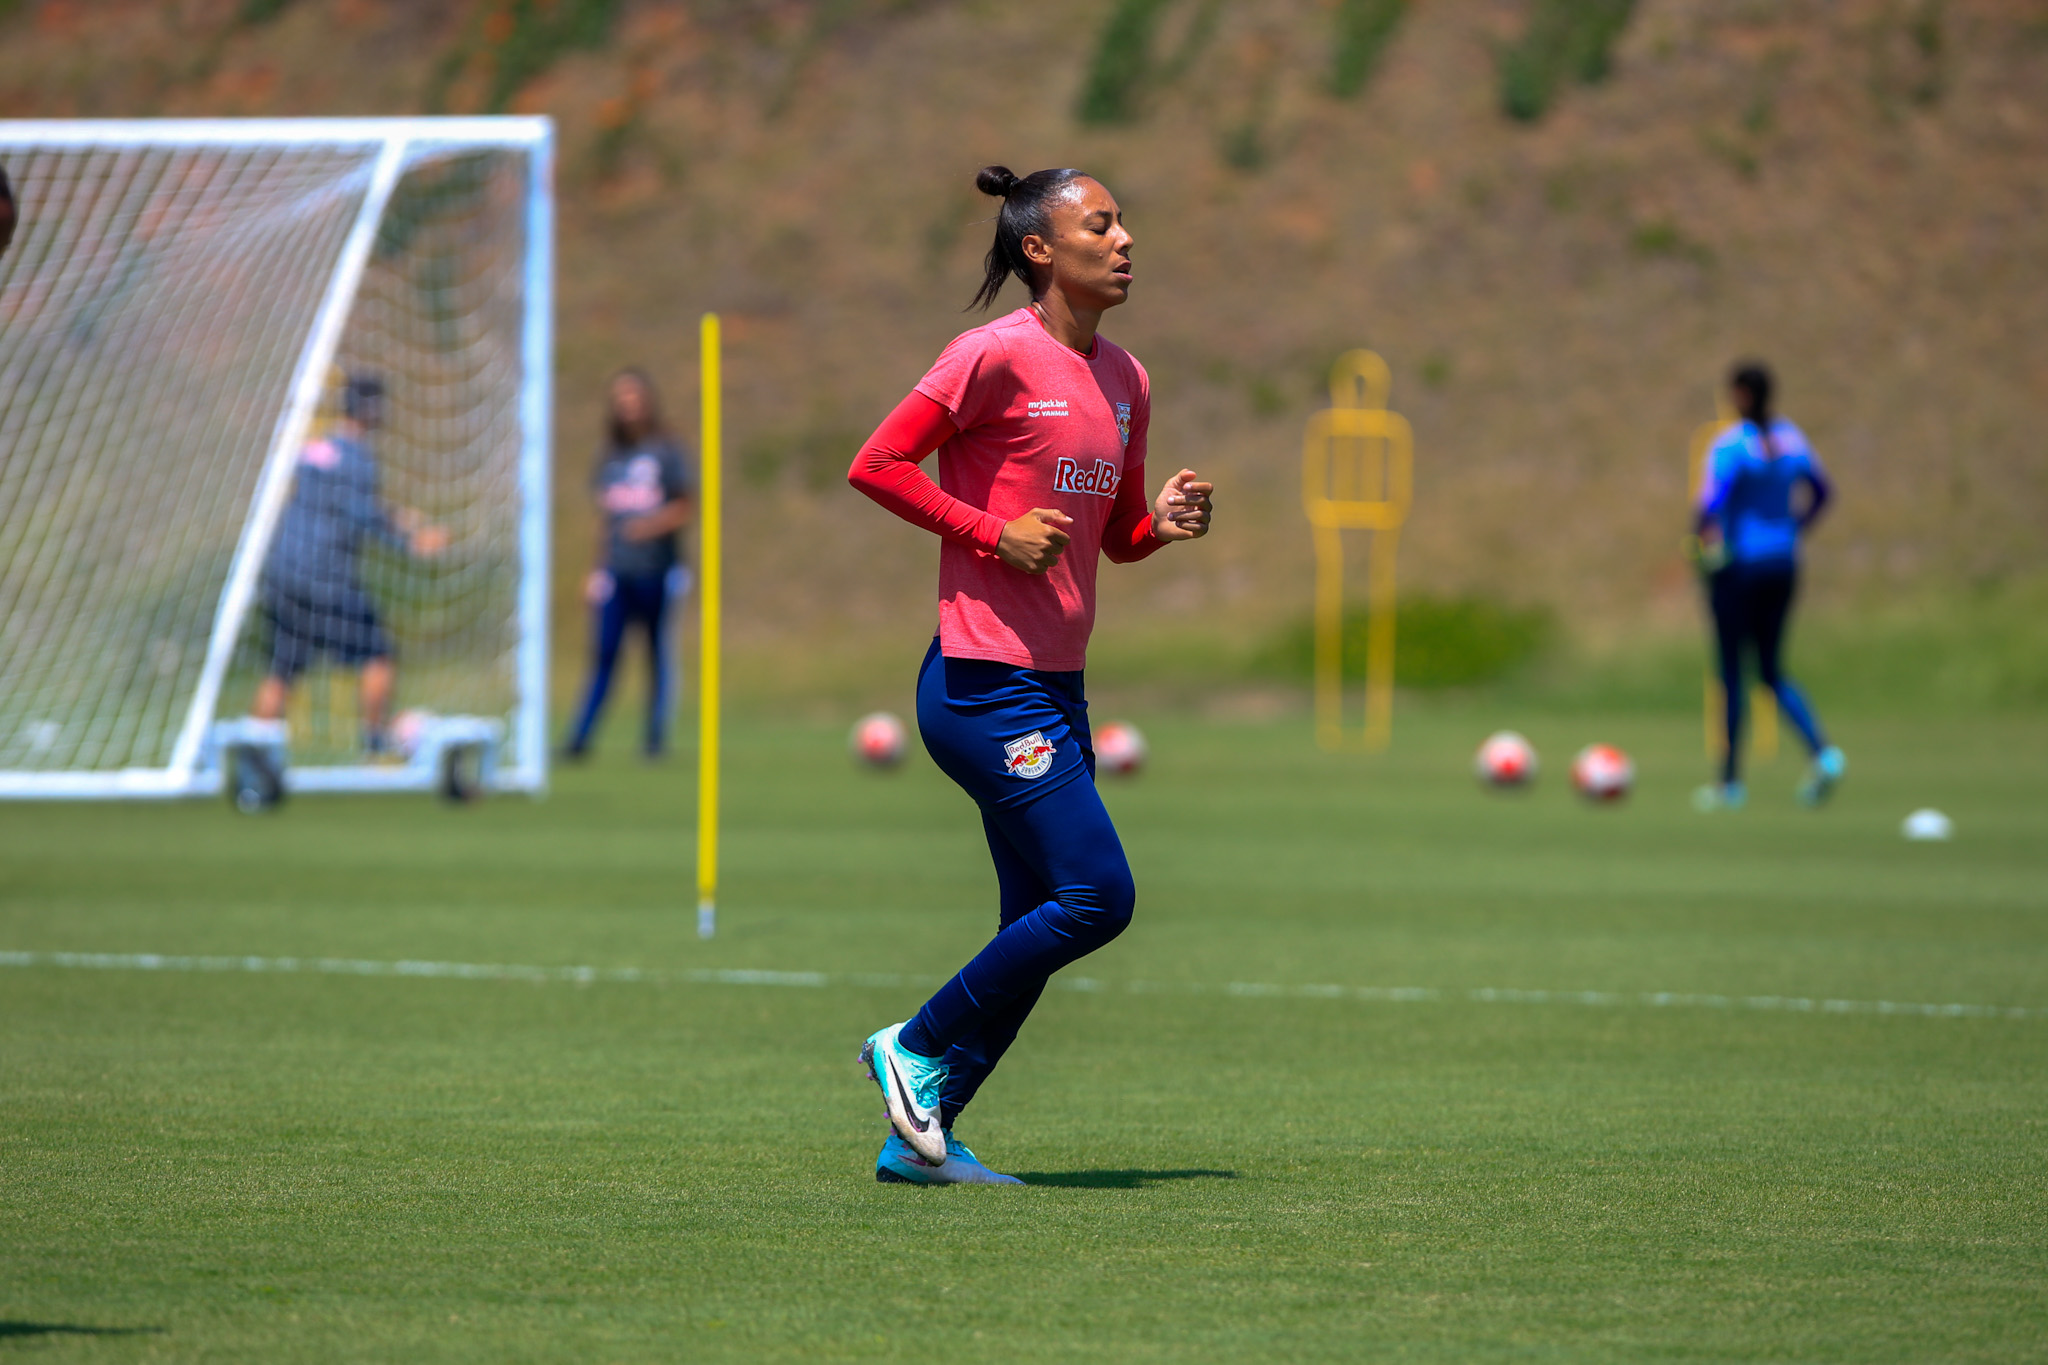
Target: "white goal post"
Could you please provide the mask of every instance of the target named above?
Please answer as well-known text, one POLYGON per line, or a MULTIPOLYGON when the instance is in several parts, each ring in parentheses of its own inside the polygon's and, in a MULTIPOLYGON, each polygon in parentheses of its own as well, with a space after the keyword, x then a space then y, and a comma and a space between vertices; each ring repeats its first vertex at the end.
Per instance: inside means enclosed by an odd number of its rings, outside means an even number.
POLYGON ((16 238, 0 261, 0 798, 171 797, 219 792, 221 737, 238 735, 266 676, 291 677, 287 790, 397 790, 434 786, 434 737, 489 747, 488 786, 537 793, 546 787, 553 225, 552 124, 544 118, 0 121, 0 159, 19 205, 16 238), (301 469, 343 460, 367 495, 344 504, 365 530, 329 558, 348 563, 348 629, 289 624, 291 595, 279 595, 280 526, 299 526, 301 469), (366 657, 392 659, 410 758, 391 756, 357 709, 356 672, 366 657), (373 419, 357 424, 351 397, 381 388, 373 419))

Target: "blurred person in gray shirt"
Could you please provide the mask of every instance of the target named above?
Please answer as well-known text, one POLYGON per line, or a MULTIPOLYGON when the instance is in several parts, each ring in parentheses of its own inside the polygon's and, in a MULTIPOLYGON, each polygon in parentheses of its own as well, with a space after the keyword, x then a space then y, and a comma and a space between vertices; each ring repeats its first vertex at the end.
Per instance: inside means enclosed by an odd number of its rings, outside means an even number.
POLYGON ((667 625, 670 605, 688 587, 679 531, 693 515, 694 482, 682 450, 663 424, 657 394, 649 377, 635 368, 617 374, 610 383, 604 442, 593 469, 592 492, 598 508, 597 563, 586 579, 585 598, 596 611, 593 668, 586 695, 565 749, 565 758, 580 759, 585 753, 613 679, 617 659, 628 629, 636 626, 645 632, 650 669, 648 709, 642 740, 643 755, 653 759, 663 752, 671 673, 667 625))

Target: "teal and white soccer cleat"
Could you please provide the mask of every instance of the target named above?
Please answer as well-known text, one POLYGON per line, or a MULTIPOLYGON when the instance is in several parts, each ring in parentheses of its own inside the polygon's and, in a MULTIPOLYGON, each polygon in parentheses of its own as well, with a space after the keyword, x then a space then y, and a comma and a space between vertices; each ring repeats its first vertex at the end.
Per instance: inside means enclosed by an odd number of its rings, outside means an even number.
POLYGON ((1025 1183, 1017 1177, 993 1171, 982 1164, 971 1150, 947 1129, 945 1133, 947 1157, 939 1169, 941 1175, 950 1178, 951 1183, 1014 1184, 1021 1185, 1025 1183))
POLYGON ((944 1162, 947 1154, 945 1135, 940 1123, 940 1102, 947 1071, 943 1061, 912 1053, 897 1042, 903 1023, 880 1030, 867 1039, 859 1054, 860 1063, 883 1092, 886 1113, 893 1128, 919 1157, 935 1166, 944 1162))
POLYGON ((876 1179, 878 1183, 906 1183, 932 1185, 955 1184, 1024 1184, 1015 1177, 995 1172, 983 1165, 948 1129, 945 1133, 946 1158, 936 1165, 924 1160, 898 1135, 891 1133, 877 1158, 876 1179))
POLYGON ((1845 756, 1838 746, 1828 745, 1816 755, 1806 778, 1798 789, 1798 798, 1803 805, 1814 807, 1823 804, 1844 775, 1846 768, 1845 756))
POLYGON ((1740 810, 1746 805, 1746 789, 1741 782, 1707 784, 1696 789, 1692 797, 1692 803, 1696 811, 1704 814, 1722 810, 1740 810))

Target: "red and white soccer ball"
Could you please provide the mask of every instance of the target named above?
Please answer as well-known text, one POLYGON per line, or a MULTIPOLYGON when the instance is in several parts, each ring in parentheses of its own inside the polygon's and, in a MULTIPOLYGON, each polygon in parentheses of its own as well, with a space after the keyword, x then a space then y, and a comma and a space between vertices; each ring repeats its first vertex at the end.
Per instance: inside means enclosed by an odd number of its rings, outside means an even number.
POLYGON ((872 767, 885 769, 895 767, 903 761, 907 747, 907 733, 903 722, 891 713, 879 711, 864 716, 856 722, 850 734, 849 747, 855 758, 872 767))
POLYGON ((1504 730, 1489 736, 1480 747, 1475 758, 1475 771, 1480 780, 1488 786, 1498 788, 1516 788, 1528 785, 1534 780, 1538 770, 1538 758, 1533 746, 1517 732, 1504 730))
POLYGON ((1145 739, 1135 726, 1126 722, 1114 721, 1104 725, 1095 733, 1093 745, 1099 770, 1122 776, 1135 775, 1143 765, 1148 752, 1145 739))
POLYGON ((1610 745, 1596 743, 1585 747, 1575 757, 1571 771, 1573 786, 1590 802, 1617 802, 1631 790, 1635 774, 1634 765, 1625 753, 1610 745))

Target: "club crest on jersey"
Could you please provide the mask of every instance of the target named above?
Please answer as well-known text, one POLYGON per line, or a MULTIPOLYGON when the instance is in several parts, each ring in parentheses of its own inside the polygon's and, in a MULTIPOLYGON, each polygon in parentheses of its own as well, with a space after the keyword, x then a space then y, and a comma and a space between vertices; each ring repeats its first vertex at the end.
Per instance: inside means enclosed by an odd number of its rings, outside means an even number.
POLYGON ((1131 404, 1124 402, 1116 402, 1115 407, 1117 425, 1122 443, 1127 448, 1130 437, 1131 413, 1131 404))
POLYGON ((1028 779, 1041 777, 1050 770, 1056 750, 1044 737, 1041 731, 1035 731, 1023 737, 1004 744, 1007 771, 1012 775, 1028 779))
POLYGON ((1120 468, 1116 463, 1106 460, 1098 460, 1084 469, 1076 460, 1062 457, 1057 461, 1053 486, 1054 491, 1114 497, 1121 480, 1120 468))

